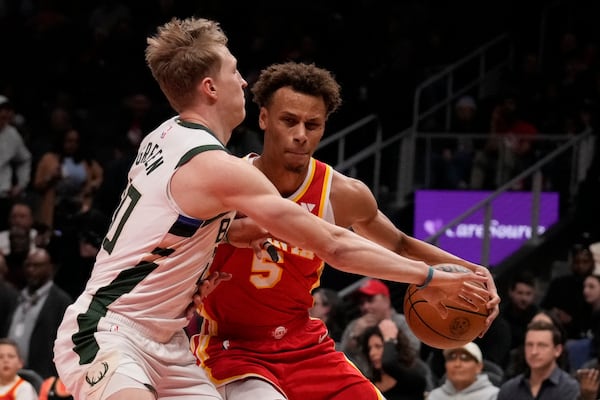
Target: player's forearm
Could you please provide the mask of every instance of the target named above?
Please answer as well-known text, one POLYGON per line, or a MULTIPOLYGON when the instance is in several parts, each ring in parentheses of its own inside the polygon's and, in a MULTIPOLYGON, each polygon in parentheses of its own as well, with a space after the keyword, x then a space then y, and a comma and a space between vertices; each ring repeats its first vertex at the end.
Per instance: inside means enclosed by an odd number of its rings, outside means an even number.
POLYGON ((380 279, 410 283, 422 284, 428 276, 429 264, 422 261, 413 260, 399 255, 346 230, 341 236, 335 238, 335 246, 323 254, 318 254, 322 259, 335 268, 345 272, 374 277, 380 279))
POLYGON ((411 259, 422 260, 431 265, 435 265, 445 263, 450 263, 462 265, 474 271, 477 267, 477 265, 450 253, 434 245, 409 236, 405 235, 403 239, 403 245, 401 254, 406 257, 411 259))

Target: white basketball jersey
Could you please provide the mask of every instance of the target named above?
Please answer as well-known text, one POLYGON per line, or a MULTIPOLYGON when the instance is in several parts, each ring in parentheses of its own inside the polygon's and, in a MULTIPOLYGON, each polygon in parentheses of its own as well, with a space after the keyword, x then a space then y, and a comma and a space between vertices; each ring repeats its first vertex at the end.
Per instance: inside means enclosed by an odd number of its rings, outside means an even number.
MULTIPOLYGON (((223 239, 235 214, 234 210, 205 220, 201 220, 184 215, 170 195, 170 181, 177 168, 202 151, 227 150, 204 126, 188 123, 175 118, 165 122, 143 140, 128 176, 128 185, 122 195, 120 204, 114 213, 109 231, 104 239, 91 277, 84 292, 77 302, 79 309, 88 309, 83 315, 79 314, 80 329, 85 331, 85 325, 92 330, 97 320, 109 313, 123 316, 147 328, 158 336, 168 337, 186 325, 185 311, 196 289, 196 283, 204 277, 213 258, 217 244, 223 239)), ((196 193, 198 201, 202 201, 202 193, 196 193)))

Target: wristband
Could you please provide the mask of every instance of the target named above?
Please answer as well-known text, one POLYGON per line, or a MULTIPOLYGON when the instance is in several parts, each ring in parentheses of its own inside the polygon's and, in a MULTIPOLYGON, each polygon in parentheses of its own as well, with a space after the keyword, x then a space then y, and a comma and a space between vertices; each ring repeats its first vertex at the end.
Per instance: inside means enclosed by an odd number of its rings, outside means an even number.
POLYGON ((428 274, 425 280, 422 285, 417 285, 416 288, 420 290, 426 288, 431 281, 433 277, 434 272, 434 268, 430 266, 428 272, 428 274))

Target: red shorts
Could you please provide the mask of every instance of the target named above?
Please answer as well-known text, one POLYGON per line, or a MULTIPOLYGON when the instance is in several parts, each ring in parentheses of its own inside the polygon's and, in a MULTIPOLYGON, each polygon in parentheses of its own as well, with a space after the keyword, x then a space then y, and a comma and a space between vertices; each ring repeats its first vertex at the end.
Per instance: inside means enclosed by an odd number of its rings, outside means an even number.
POLYGON ((213 382, 218 387, 237 380, 252 377, 263 379, 274 385, 291 400, 375 400, 384 398, 373 384, 350 362, 342 352, 336 350, 334 341, 327 335, 327 331, 321 320, 308 319, 296 327, 290 328, 281 336, 283 329, 264 330, 264 340, 257 340, 256 332, 252 333, 253 340, 230 339, 223 337, 201 337, 197 335, 192 338, 192 347, 198 359, 213 382))

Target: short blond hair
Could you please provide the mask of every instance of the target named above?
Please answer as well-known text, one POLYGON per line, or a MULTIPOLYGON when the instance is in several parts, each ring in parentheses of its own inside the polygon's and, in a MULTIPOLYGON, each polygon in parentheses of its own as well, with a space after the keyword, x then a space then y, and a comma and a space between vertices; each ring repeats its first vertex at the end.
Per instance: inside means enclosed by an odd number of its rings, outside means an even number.
POLYGON ((147 38, 147 47, 145 53, 146 62, 164 94, 173 108, 179 112, 194 100, 194 89, 197 83, 211 73, 216 73, 220 68, 222 59, 217 49, 221 46, 227 46, 228 39, 218 22, 207 19, 190 17, 186 19, 174 18, 158 28, 157 33, 153 36, 147 38))

